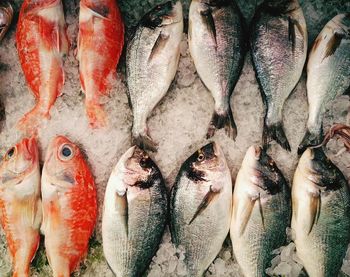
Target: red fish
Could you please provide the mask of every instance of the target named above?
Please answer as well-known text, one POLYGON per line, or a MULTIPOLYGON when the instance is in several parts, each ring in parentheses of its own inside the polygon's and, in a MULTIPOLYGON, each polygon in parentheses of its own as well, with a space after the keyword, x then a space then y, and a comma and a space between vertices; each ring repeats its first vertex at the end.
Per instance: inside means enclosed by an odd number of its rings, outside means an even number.
POLYGON ((42 120, 49 117, 50 108, 54 104, 56 99, 61 93, 64 82, 63 56, 67 54, 69 45, 66 33, 66 25, 61 0, 25 0, 21 7, 16 36, 17 48, 21 65, 27 82, 33 94, 37 100, 35 107, 22 118, 18 124, 19 129, 26 131, 33 132, 39 127, 42 120))
POLYGON ((86 110, 90 125, 94 128, 104 127, 107 123, 106 114, 102 106, 102 99, 106 97, 111 89, 111 82, 115 76, 116 68, 123 48, 124 40, 124 26, 120 11, 115 0, 80 0, 79 28, 77 57, 80 64, 80 77, 82 89, 86 96, 86 110))
POLYGON ((38 149, 37 144, 34 138, 25 138, 7 151, 0 165, 0 222, 5 234, 9 250, 13 263, 13 277, 25 277, 29 276, 30 263, 34 257, 39 245, 40 238, 39 231, 42 215, 41 211, 40 188, 40 170, 38 158, 38 149))
POLYGON ((96 222, 97 212, 97 198, 94 180, 83 154, 78 147, 66 138, 62 136, 58 136, 53 140, 49 146, 44 165, 42 175, 42 186, 43 218, 42 231, 45 236, 45 244, 46 252, 54 277, 69 277, 79 264, 86 254, 88 250, 88 243, 96 222))

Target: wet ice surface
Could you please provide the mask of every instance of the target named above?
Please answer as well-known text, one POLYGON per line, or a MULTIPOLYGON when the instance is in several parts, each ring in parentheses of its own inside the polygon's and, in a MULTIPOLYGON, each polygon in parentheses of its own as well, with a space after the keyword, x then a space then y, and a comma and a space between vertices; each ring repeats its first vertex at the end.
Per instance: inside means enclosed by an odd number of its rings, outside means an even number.
MULTIPOLYGON (((96 180, 99 202, 99 218, 94 238, 91 243, 90 252, 74 276, 113 276, 104 259, 101 246, 101 215, 105 187, 110 173, 119 158, 131 145, 130 134, 132 115, 127 103, 123 57, 111 95, 107 100, 106 108, 109 115, 110 129, 95 131, 88 128, 78 74, 78 64, 71 50, 65 63, 66 81, 62 97, 58 99, 51 112, 52 118, 42 128, 39 133, 39 138, 42 161, 49 141, 56 135, 62 134, 79 143, 85 150, 96 180)), ((213 99, 199 79, 189 55, 185 34, 181 47, 181 57, 178 72, 168 93, 154 111, 149 120, 150 135, 160 144, 158 152, 151 155, 161 169, 169 189, 172 185, 182 162, 198 148, 206 143, 205 135, 214 106, 213 99)), ((223 131, 218 131, 214 138, 223 148, 234 179, 238 171, 246 149, 252 144, 261 142, 264 109, 249 55, 248 53, 240 79, 236 87, 231 102, 238 129, 238 136, 235 142, 226 137, 223 131)), ((6 109, 6 121, 2 123, 2 129, 0 135, 0 150, 2 154, 22 136, 13 128, 19 118, 34 105, 34 99, 26 85, 19 63, 15 46, 15 29, 13 25, 11 31, 0 46, 0 98, 6 109)), ((286 102, 284 110, 284 122, 287 136, 291 144, 292 152, 288 153, 273 142, 268 152, 274 159, 290 182, 297 163, 297 147, 303 136, 307 117, 307 104, 304 74, 294 92, 286 102)), ((170 234, 166 231, 161 245, 151 264, 148 276, 186 276, 183 260, 183 250, 174 248, 171 243, 170 234)), ((311 42, 329 19, 341 11, 350 11, 350 1, 325 1, 302 1, 311 42)), ((266 271, 270 275, 298 276, 302 269, 301 263, 295 253, 295 245, 291 242, 285 247, 275 250, 276 257, 272 260, 272 267, 266 271)), ((241 276, 239 269, 233 258, 229 239, 227 239, 219 255, 207 271, 206 276, 241 276)), ((342 96, 329 105, 325 121, 325 128, 336 122, 350 124, 349 109, 349 97, 342 96)), ((147 11, 156 0, 142 1, 122 0, 121 5, 124 12, 128 11, 126 24, 129 28, 141 14, 140 10, 147 11)), ((331 142, 328 146, 327 154, 340 168, 346 176, 350 177, 349 163, 350 155, 346 153, 338 153, 342 146, 340 142, 331 142)), ((77 15, 75 9, 75 1, 66 1, 68 32, 74 49, 77 32, 77 15)), ((10 276, 11 267, 2 230, 0 233, 0 276, 10 276)), ((32 268, 33 276, 51 276, 42 246, 32 268)), ((255 1, 247 1, 239 0, 239 4, 246 18, 250 19, 254 11, 255 1)), ((345 273, 350 274, 350 251, 342 269, 345 273)))

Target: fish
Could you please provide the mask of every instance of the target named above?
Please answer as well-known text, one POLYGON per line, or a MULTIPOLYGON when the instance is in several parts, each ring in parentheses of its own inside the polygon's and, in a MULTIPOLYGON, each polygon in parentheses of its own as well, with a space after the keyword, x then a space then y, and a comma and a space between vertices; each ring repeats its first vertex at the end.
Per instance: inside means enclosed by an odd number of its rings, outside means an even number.
POLYGON ((298 148, 298 153, 301 154, 309 146, 315 146, 322 142, 323 136, 322 124, 324 115, 326 111, 326 105, 340 95, 350 93, 350 13, 345 14, 340 14, 331 19, 325 26, 316 39, 310 52, 307 65, 307 92, 309 107, 309 115, 307 123, 307 130, 298 148))
POLYGON ((198 277, 203 275, 206 270, 216 257, 221 249, 224 241, 228 234, 231 220, 232 200, 232 183, 230 171, 228 168, 225 157, 221 148, 217 143, 211 142, 201 148, 192 155, 183 163, 177 176, 173 187, 171 191, 170 202, 170 228, 172 240, 176 247, 183 247, 185 256, 184 260, 187 270, 186 276, 198 277))
POLYGON ((257 145, 254 145, 248 148, 240 169, 238 173, 234 187, 232 217, 230 232, 234 255, 245 277, 262 276, 268 276, 265 271, 268 268, 273 257, 272 251, 282 246, 287 241, 286 228, 290 226, 291 212, 291 202, 290 189, 286 180, 274 161, 266 152, 264 149, 257 145))
POLYGON ((2 41, 8 30, 11 24, 13 17, 13 12, 14 14, 13 8, 10 2, 8 1, 2 1, 0 4, 0 42, 2 41))
POLYGON ((253 65, 266 110, 264 120, 264 126, 262 140, 265 147, 274 139, 285 150, 291 151, 290 145, 285 133, 283 123, 283 107, 286 100, 296 86, 301 76, 306 59, 307 51, 307 32, 305 20, 302 10, 297 0, 265 0, 258 8, 252 20, 250 35, 250 48, 253 65))
POLYGON ((90 125, 94 128, 106 127, 107 123, 106 113, 103 108, 103 100, 108 95, 112 88, 112 81, 115 77, 117 64, 121 55, 124 43, 124 26, 119 8, 117 4, 116 0, 81 0, 80 4, 78 44, 77 57, 79 61, 80 80, 82 89, 86 96, 85 101, 86 111, 90 125))
POLYGON ((88 249, 88 243, 95 226, 97 215, 97 194, 93 176, 85 159, 85 155, 76 144, 72 143, 69 139, 63 136, 56 136, 49 144, 44 163, 41 182, 43 214, 43 221, 41 230, 45 237, 44 239, 47 258, 53 272, 53 277, 69 277, 72 272, 78 267, 81 260, 86 256, 88 249))
POLYGON ((350 195, 347 181, 342 173, 327 157, 321 148, 307 148, 301 157, 294 175, 292 189, 292 228, 295 235, 295 243, 298 256, 302 262, 309 277, 326 277, 337 276, 341 268, 350 240, 350 195))
POLYGON ((145 151, 141 149, 137 146, 133 146, 122 156, 113 170, 108 181, 105 194, 102 221, 102 234, 104 255, 112 272, 118 277, 134 277, 141 276, 147 269, 160 244, 167 220, 168 214, 168 198, 164 180, 158 167, 145 151))
POLYGON ((211 138, 215 133, 216 129, 225 128, 226 134, 231 138, 235 139, 237 135, 237 128, 231 111, 230 100, 235 86, 238 80, 244 63, 245 49, 245 43, 243 27, 243 17, 236 3, 231 0, 192 0, 189 12, 189 17, 188 40, 190 53, 194 62, 196 70, 202 81, 211 93, 215 102, 215 110, 212 116, 207 133, 207 138, 211 138))
POLYGON ((180 44, 182 39, 183 29, 183 21, 182 6, 180 1, 173 3, 169 1, 155 7, 142 18, 127 47, 126 54, 126 69, 129 103, 133 112, 133 117, 132 136, 135 143, 140 147, 146 150, 156 151, 157 145, 152 139, 148 133, 147 120, 153 110, 157 104, 164 96, 168 90, 174 78, 176 73, 180 55, 180 44))
POLYGON ((30 277, 30 265, 37 251, 40 241, 40 227, 42 219, 42 213, 40 195, 40 172, 38 148, 36 140, 33 136, 29 138, 24 138, 15 145, 8 149, 0 164, 0 222, 6 238, 10 256, 11 256, 13 265, 13 277, 30 277))
POLYGON ((18 129, 27 134, 34 134, 41 125, 43 121, 50 118, 50 109, 54 104, 57 97, 61 95, 65 79, 63 65, 64 58, 68 52, 69 44, 66 32, 66 27, 62 3, 61 0, 25 0, 22 5, 20 11, 16 34, 16 42, 20 63, 27 83, 33 95, 36 99, 36 103, 33 109, 24 115, 19 121, 17 125, 18 129))

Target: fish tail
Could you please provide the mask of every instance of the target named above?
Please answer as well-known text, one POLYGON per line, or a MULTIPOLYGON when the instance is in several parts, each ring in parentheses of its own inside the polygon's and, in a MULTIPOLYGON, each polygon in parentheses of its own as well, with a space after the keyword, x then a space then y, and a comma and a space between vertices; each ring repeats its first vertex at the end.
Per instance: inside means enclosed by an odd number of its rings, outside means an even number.
POLYGON ((224 128, 226 135, 234 140, 236 140, 235 139, 237 135, 237 128, 234 120, 233 117, 231 109, 227 109, 229 110, 222 114, 219 114, 216 110, 214 113, 210 122, 207 133, 206 137, 208 139, 214 136, 216 130, 224 128))
POLYGON ((33 109, 27 113, 21 118, 17 124, 17 128, 24 133, 31 136, 31 135, 35 135, 37 133, 37 129, 45 122, 43 121, 50 119, 50 115, 48 110, 42 108, 40 104, 38 102, 33 109))
POLYGON ((316 133, 311 133, 308 128, 299 146, 298 147, 298 154, 301 155, 308 147, 318 145, 322 142, 322 136, 323 138, 322 132, 316 133))
POLYGON ((283 127, 283 123, 280 121, 276 123, 271 125, 266 125, 266 122, 265 124, 263 132, 263 138, 262 138, 264 147, 265 146, 267 146, 271 140, 275 140, 282 148, 290 152, 291 150, 290 145, 284 131, 283 127))
POLYGON ((157 151, 157 143, 153 141, 153 140, 149 135, 145 134, 139 134, 133 136, 133 143, 140 147, 141 149, 148 150, 155 152, 157 151))
POLYGON ((108 122, 107 119, 107 115, 102 105, 88 101, 86 101, 86 111, 88 119, 90 125, 93 129, 97 129, 101 128, 106 127, 108 122))

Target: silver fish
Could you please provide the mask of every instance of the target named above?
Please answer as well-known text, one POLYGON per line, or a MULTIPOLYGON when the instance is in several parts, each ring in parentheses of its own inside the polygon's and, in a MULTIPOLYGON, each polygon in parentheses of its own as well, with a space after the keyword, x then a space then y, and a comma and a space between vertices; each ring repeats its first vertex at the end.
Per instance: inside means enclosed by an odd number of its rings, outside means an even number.
POLYGON ((292 191, 292 227, 295 233, 295 242, 298 256, 302 261, 309 277, 329 277, 338 276, 344 258, 350 241, 350 195, 347 181, 340 171, 326 156, 321 148, 312 149, 308 148, 301 157, 294 176, 292 191))
POLYGON ((182 7, 180 1, 173 5, 170 1, 156 7, 143 17, 136 31, 127 47, 126 60, 127 82, 128 86, 129 102, 132 108, 134 117, 133 121, 132 134, 136 144, 142 148, 156 151, 156 144, 148 134, 147 119, 154 108, 167 92, 174 77, 177 69, 180 53, 180 43, 182 38, 183 28, 183 22, 182 7))
POLYGON ((290 195, 290 190, 285 179, 275 163, 260 146, 251 146, 247 151, 241 167, 238 173, 234 189, 232 217, 230 232, 234 255, 245 277, 266 276, 265 270, 269 267, 272 256, 272 251, 281 246, 286 242, 286 229, 290 223, 291 206, 290 195))
POLYGON ((202 81, 212 94, 215 101, 215 110, 208 128, 207 138, 213 137, 216 129, 224 128, 229 137, 234 139, 237 134, 237 129, 233 117, 230 105, 230 99, 241 72, 244 60, 244 47, 242 15, 236 3, 232 0, 192 0, 189 12, 189 29, 188 33, 189 41, 189 48, 197 71, 202 81))
POLYGON ((117 277, 137 277, 142 275, 147 268, 157 250, 163 234, 167 217, 167 194, 163 178, 157 166, 145 152, 136 146, 129 149, 120 159, 113 171, 109 179, 106 189, 104 204, 102 223, 102 227, 103 249, 105 257, 111 269, 117 277))
POLYGON ((178 175, 171 193, 170 208, 170 227, 173 243, 177 246, 182 246, 185 251, 185 263, 187 267, 187 276, 195 277, 202 276, 219 252, 228 233, 231 218, 232 198, 232 185, 231 176, 223 152, 219 146, 214 142, 203 147, 187 159, 182 166, 178 175))
POLYGON ((271 140, 275 140, 285 149, 290 151, 290 146, 283 128, 282 117, 283 107, 284 103, 297 84, 302 72, 306 58, 307 52, 307 33, 305 19, 301 8, 297 0, 266 0, 258 9, 252 21, 250 41, 251 54, 256 75, 261 91, 266 110, 264 121, 263 142, 265 146, 271 140))
POLYGON ((1 42, 8 30, 11 24, 13 18, 13 14, 14 12, 12 6, 9 1, 1 1, 0 4, 0 42, 1 42))
POLYGON ((322 123, 327 104, 341 94, 350 92, 350 13, 337 15, 327 23, 316 39, 310 53, 307 68, 307 91, 309 106, 309 116, 307 124, 307 131, 298 149, 300 155, 308 146, 321 144, 323 136, 322 123))

